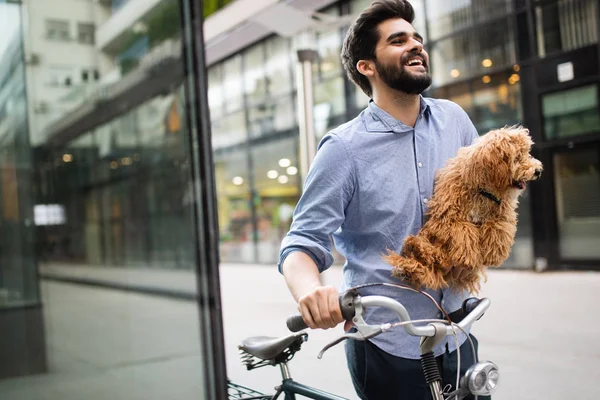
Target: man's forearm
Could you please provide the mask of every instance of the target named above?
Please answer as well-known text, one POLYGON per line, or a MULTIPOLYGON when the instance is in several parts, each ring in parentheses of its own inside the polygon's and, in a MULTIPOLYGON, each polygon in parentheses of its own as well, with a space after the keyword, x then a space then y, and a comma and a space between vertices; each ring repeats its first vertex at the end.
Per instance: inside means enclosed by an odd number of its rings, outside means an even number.
POLYGON ((287 285, 293 297, 297 301, 302 297, 319 286, 321 286, 320 275, 318 268, 310 256, 303 252, 299 251, 294 251, 287 256, 282 267, 282 271, 287 285))

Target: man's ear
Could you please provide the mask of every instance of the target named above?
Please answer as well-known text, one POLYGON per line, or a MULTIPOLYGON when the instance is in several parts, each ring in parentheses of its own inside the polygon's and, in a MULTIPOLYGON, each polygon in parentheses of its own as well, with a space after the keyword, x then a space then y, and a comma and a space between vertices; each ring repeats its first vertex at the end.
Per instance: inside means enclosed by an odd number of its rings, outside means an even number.
POLYGON ((367 78, 372 77, 375 75, 375 64, 373 61, 367 60, 359 60, 357 63, 356 67, 358 71, 358 72, 367 77, 367 78))

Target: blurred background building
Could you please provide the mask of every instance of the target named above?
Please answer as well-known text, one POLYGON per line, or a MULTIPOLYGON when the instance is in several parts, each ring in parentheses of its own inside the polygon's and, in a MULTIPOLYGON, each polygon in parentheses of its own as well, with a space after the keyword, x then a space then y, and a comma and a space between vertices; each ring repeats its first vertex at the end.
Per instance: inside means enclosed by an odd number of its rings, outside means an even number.
MULTIPOLYGON (((186 169, 186 150, 181 130, 182 106, 182 66, 179 54, 178 4, 175 0, 77 3, 84 11, 74 10, 71 20, 44 17, 44 6, 30 13, 26 44, 27 76, 32 76, 28 99, 32 143, 36 152, 37 208, 50 204, 58 205, 68 221, 36 229, 44 260, 99 264, 190 268, 192 249, 184 244, 187 231, 176 228, 185 217, 185 200, 189 192, 180 180, 186 169), (68 58, 58 51, 65 40, 68 53, 68 58), (46 29, 43 41, 35 32, 46 29)), ((597 148, 578 144, 595 140, 598 126, 598 2, 583 0, 540 1, 493 0, 484 2, 419 0, 413 2, 418 16, 415 26, 426 36, 435 85, 426 94, 454 100, 468 112, 481 134, 501 125, 523 123, 530 127, 546 169, 545 179, 523 195, 517 241, 507 266, 524 268, 598 265, 600 189, 595 173, 598 169, 597 148)), ((209 95, 221 233, 221 257, 223 261, 274 263, 300 192, 296 73, 296 50, 307 45, 306 35, 284 35, 270 13, 280 3, 265 0, 250 7, 240 0, 208 18, 206 28, 209 95)), ((320 55, 314 65, 314 119, 317 140, 333 127, 357 115, 369 100, 345 78, 339 58, 345 27, 334 26, 310 36, 308 42, 320 55)), ((371 1, 295 1, 284 2, 307 15, 316 10, 334 16, 355 15, 371 1)))
MULTIPOLYGON (((179 0, 0 0, 0 309, 13 310, 11 326, 0 320, 0 344, 7 325, 28 339, 0 356, 23 360, 22 367, 3 372, 0 361, 0 375, 20 375, 49 369, 45 351, 32 351, 30 360, 23 356, 31 349, 44 348, 39 276, 53 266, 93 268, 193 270, 195 261, 191 204, 193 185, 190 176, 190 130, 186 127, 181 5, 179 0)), ((600 8, 597 0, 413 0, 418 17, 414 25, 426 39, 434 82, 426 95, 454 100, 467 111, 481 134, 496 127, 521 123, 530 128, 536 145, 535 154, 546 164, 543 179, 531 185, 521 200, 518 236, 507 268, 600 268, 600 110, 598 89, 600 77, 600 8)), ((346 28, 335 23, 310 35, 313 12, 332 17, 356 16, 371 0, 213 0, 204 2, 208 93, 220 231, 221 261, 275 265, 280 242, 290 226, 292 212, 302 190, 299 161, 296 50, 309 46, 319 53, 313 66, 314 124, 317 141, 330 129, 358 115, 369 99, 344 76, 339 56, 346 28), (285 20, 285 12, 301 17, 285 20), (306 28, 308 33, 293 33, 306 28)))

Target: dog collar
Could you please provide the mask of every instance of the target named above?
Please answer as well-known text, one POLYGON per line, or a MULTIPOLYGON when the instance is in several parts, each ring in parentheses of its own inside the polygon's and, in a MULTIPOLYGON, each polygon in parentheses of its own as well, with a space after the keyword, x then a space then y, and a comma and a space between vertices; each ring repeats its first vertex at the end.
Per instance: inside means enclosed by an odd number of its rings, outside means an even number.
POLYGON ((484 189, 480 188, 478 193, 489 199, 493 201, 498 205, 501 205, 501 199, 493 194, 484 189))

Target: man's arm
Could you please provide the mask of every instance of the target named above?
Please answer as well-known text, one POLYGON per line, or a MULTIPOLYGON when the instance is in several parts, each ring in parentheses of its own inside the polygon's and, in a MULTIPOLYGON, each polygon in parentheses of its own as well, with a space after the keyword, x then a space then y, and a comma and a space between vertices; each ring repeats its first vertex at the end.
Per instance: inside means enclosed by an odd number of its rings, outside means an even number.
POLYGON ((331 251, 331 234, 344 224, 345 210, 353 194, 354 182, 353 158, 342 139, 334 135, 327 135, 321 143, 306 179, 303 193, 294 212, 294 217, 290 231, 283 240, 281 248, 279 267, 305 321, 309 327, 326 329, 334 326, 343 321, 339 307, 339 295, 337 289, 331 286, 322 286, 320 279, 320 273, 330 267, 333 262, 331 251))
POLYGON ((322 286, 320 279, 320 273, 316 264, 306 253, 299 251, 295 251, 287 256, 282 267, 283 274, 287 285, 292 295, 298 304, 298 308, 304 320, 309 327, 313 329, 320 328, 325 329, 334 327, 343 321, 342 315, 339 305, 339 292, 334 286, 322 286))

